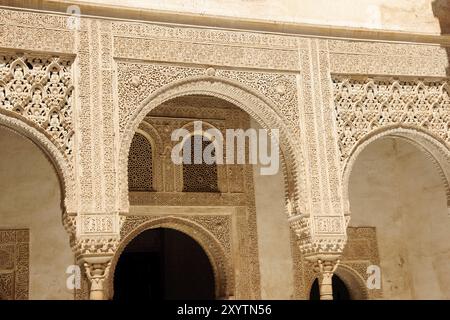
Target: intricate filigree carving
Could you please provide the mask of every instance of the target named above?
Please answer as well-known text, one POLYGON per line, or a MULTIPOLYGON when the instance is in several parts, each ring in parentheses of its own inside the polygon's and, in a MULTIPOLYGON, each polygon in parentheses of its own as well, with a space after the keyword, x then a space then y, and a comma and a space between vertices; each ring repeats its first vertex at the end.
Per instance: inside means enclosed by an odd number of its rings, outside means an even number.
POLYGON ((291 226, 298 238, 298 244, 301 251, 305 258, 314 260, 321 259, 325 261, 329 259, 334 259, 342 253, 347 239, 344 227, 345 225, 343 217, 314 217, 314 228, 312 225, 312 218, 307 216, 294 216, 289 219, 291 226))
MULTIPOLYGON (((129 109, 120 118, 124 119, 123 123, 126 128, 122 135, 120 157, 119 161, 121 170, 120 174, 121 210, 126 210, 127 206, 126 179, 125 168, 129 145, 132 137, 139 124, 149 112, 162 103, 180 96, 198 94, 217 97, 233 103, 250 114, 255 120, 270 128, 278 128, 280 132, 280 146, 284 156, 287 180, 287 197, 293 197, 295 207, 300 207, 302 212, 305 204, 302 200, 303 194, 299 189, 304 187, 304 183, 298 183, 306 177, 300 173, 304 167, 291 162, 301 163, 302 153, 297 140, 293 138, 293 133, 277 112, 275 107, 266 99, 257 93, 244 90, 236 83, 223 78, 188 77, 190 79, 178 80, 150 95, 133 111, 129 109)), ((148 65, 137 65, 136 70, 147 77, 152 76, 144 70, 153 68, 148 65), (139 71, 138 66, 142 66, 139 71)), ((122 86, 124 95, 130 85, 119 83, 119 92, 122 86)), ((120 105, 129 106, 137 105, 136 103, 128 102, 120 105)), ((182 67, 169 66, 167 70, 177 69, 182 67)), ((158 72, 164 77, 164 72, 158 72)), ((154 84, 158 83, 156 79, 154 84)))
POLYGON ((369 290, 366 283, 367 277, 367 268, 371 265, 375 265, 380 266, 380 262, 377 242, 376 231, 374 227, 350 227, 347 229, 348 239, 347 244, 342 256, 340 265, 336 273, 345 283, 348 287, 352 298, 357 299, 377 299, 382 298, 382 289, 373 289, 369 290))
POLYGON ((164 39, 169 39, 186 42, 192 41, 219 44, 227 44, 239 46, 268 47, 282 49, 297 49, 296 37, 275 35, 262 33, 257 33, 237 31, 218 30, 210 29, 201 29, 197 28, 147 24, 140 23, 118 22, 113 22, 112 30, 115 35, 142 38, 140 37, 146 37, 164 39))
POLYGON ((112 233, 114 230, 114 225, 113 216, 109 215, 101 215, 98 214, 89 216, 85 215, 79 217, 82 222, 82 224, 80 227, 80 232, 85 233, 83 234, 90 233, 112 233))
MULTIPOLYGON (((336 234, 320 241, 312 230, 336 232, 340 227, 324 218, 319 223, 313 219, 319 215, 337 215, 342 208, 339 178, 339 157, 334 135, 332 108, 328 108, 331 99, 329 73, 431 76, 444 77, 448 63, 447 48, 435 45, 335 40, 314 40, 304 37, 237 31, 106 20, 84 17, 77 33, 67 29, 67 17, 53 14, 0 9, 0 47, 36 53, 41 60, 43 52, 76 54, 80 73, 77 79, 77 117, 73 119, 77 127, 76 173, 66 158, 73 153, 72 136, 63 131, 73 127, 48 111, 42 112, 43 90, 40 94, 29 81, 35 69, 30 55, 25 57, 23 70, 13 70, 13 78, 0 85, 0 112, 0 122, 24 132, 47 150, 64 174, 66 205, 70 212, 108 212, 127 211, 128 190, 125 186, 129 143, 137 127, 145 115, 135 111, 147 103, 146 113, 166 100, 185 94, 210 94, 237 104, 257 120, 272 128, 283 128, 286 139, 281 142, 285 159, 287 196, 290 215, 313 212, 311 216, 305 215, 294 225, 305 253, 342 250, 343 236, 336 234), (124 59, 154 59, 167 65, 128 63, 124 59), (175 67, 176 63, 197 64, 205 67, 175 67), (118 84, 117 97, 114 93, 114 78, 118 84), (256 71, 252 68, 272 69, 270 72, 256 71), (15 104, 23 109, 6 110, 15 104), (243 87, 228 83, 229 78, 243 87), (152 46, 152 50, 135 51, 152 46), (24 125, 25 120, 34 126, 24 125), (188 78, 193 81, 179 82, 188 78)), ((442 90, 439 94, 441 102, 415 101, 413 117, 407 104, 402 121, 425 129, 448 144, 448 101, 448 89, 445 98, 442 90), (432 115, 434 106, 441 110, 432 115), (431 110, 423 111, 424 104, 431 110), (421 121, 428 116, 428 122, 421 121)), ((254 209, 246 193, 206 197, 209 204, 248 205, 249 219, 239 217, 240 228, 249 232, 240 241, 251 261, 255 256, 256 227, 254 223, 254 209)), ((157 195, 131 194, 131 203, 149 204, 153 200, 159 204, 172 203, 182 205, 200 203, 202 195, 196 194, 187 195, 165 192, 157 195)), ((79 253, 110 254, 114 248, 107 236, 102 240, 82 240, 77 246, 79 253)), ((398 81, 406 98, 423 89, 430 97, 434 95, 438 81, 422 81, 424 88, 416 81, 398 81)), ((363 129, 352 132, 341 151, 344 156, 351 150, 355 132, 370 132, 371 110, 366 110, 361 123, 363 129)), ((244 271, 240 282, 257 283, 258 271, 255 263, 244 271)), ((365 109, 373 106, 365 81, 358 81, 363 84, 356 90, 366 98, 365 109)), ((239 192, 248 186, 238 179, 231 179, 226 190, 239 192)), ((383 106, 376 115, 384 126, 387 120, 394 124, 392 114, 385 118, 383 106)), ((394 86, 377 80, 374 84, 378 92, 389 90, 394 86)), ((60 57, 56 64, 67 73, 72 66, 60 57)), ((242 170, 229 167, 227 173, 230 177, 242 176, 242 170)), ((73 233, 76 227, 72 217, 67 216, 66 227, 73 233)), ((93 237, 107 229, 92 227, 93 237)), ((50 101, 59 103, 56 87, 50 91, 56 98, 50 101)), ((341 145, 346 133, 343 127, 339 127, 341 145)), ((59 83, 69 87, 58 71, 59 83)), ((357 117, 360 111, 355 109, 349 117, 357 117)), ((0 64, 10 67, 12 59, 0 64)), ((59 111, 68 109, 69 105, 63 104, 59 111)), ((49 67, 51 62, 45 60, 44 69, 49 67)), ((174 183, 167 188, 173 192, 174 183)), ((41 86, 51 85, 50 80, 41 86)))
POLYGON ((117 64, 117 70, 119 82, 118 85, 119 109, 119 120, 120 132, 123 132, 127 123, 132 115, 134 109, 138 108, 144 99, 159 88, 172 82, 184 78, 203 74, 204 70, 201 68, 193 68, 177 66, 171 66, 150 64, 132 63, 119 61, 117 64), (139 85, 132 85, 138 81, 139 85))
POLYGON ((89 237, 82 237, 76 240, 73 248, 72 248, 78 258, 79 257, 105 255, 111 255, 115 253, 119 242, 119 236, 114 234, 112 235, 104 235, 106 236, 93 235, 89 237))
POLYGON ((143 135, 136 133, 133 139, 130 149, 128 165, 128 183, 130 191, 152 191, 153 187, 153 160, 152 145, 143 135))
POLYGON ((25 229, 0 230, 0 300, 24 300, 28 299, 29 289, 29 230, 25 229))
POLYGON ((329 46, 324 45, 323 50, 329 52, 330 56, 331 72, 334 73, 368 75, 366 74, 389 75, 433 76, 442 77, 446 77, 446 67, 448 59, 446 49, 443 47, 432 44, 430 45, 406 43, 392 43, 368 41, 322 40, 329 46))
POLYGON ((278 73, 272 73, 256 72, 229 70, 217 70, 216 75, 219 76, 236 81, 254 89, 270 99, 278 108, 277 112, 284 120, 288 124, 295 135, 300 135, 299 117, 297 95, 297 75, 278 73))
POLYGON ((68 157, 72 156, 73 146, 72 91, 71 61, 59 58, 23 57, 14 57, 3 54, 0 58, 0 109, 13 113, 33 123, 47 134, 68 157))
POLYGON ((362 80, 337 77, 333 78, 336 114, 336 120, 338 125, 339 145, 341 153, 341 160, 347 159, 350 153, 359 140, 375 129, 394 124, 403 124, 424 129, 450 144, 450 106, 449 87, 447 81, 391 80, 378 80, 368 79, 362 80))
POLYGON ((202 144, 201 155, 205 149, 211 142, 207 141, 202 141, 203 137, 200 135, 190 137, 190 153, 189 155, 191 164, 183 164, 183 192, 218 192, 218 187, 217 164, 207 164, 202 161, 202 163, 197 164, 195 160, 195 144, 198 143, 202 144))
POLYGON ((218 44, 214 45, 191 42, 182 42, 166 40, 138 38, 134 38, 115 36, 115 56, 143 60, 158 61, 187 62, 199 64, 218 64, 226 66, 234 66, 284 70, 296 70, 298 67, 298 56, 295 50, 278 50, 270 48, 264 48, 244 47, 238 48, 234 46, 218 44), (191 52, 192 55, 186 56, 186 51, 191 52), (217 55, 218 50, 221 54, 217 55))
POLYGON ((75 48, 74 43, 74 31, 67 29, 67 17, 60 15, 54 15, 31 12, 0 9, 0 47, 5 48, 15 48, 46 52, 56 52, 73 53, 75 48))
MULTIPOLYGON (((178 179, 175 167, 170 158, 170 146, 174 144, 169 137, 174 129, 183 128, 194 134, 193 119, 202 120, 204 125, 224 130, 224 128, 249 128, 249 116, 231 104, 213 97, 199 97, 181 97, 164 103, 149 113, 139 127, 140 132, 146 128, 151 129, 152 135, 161 147, 166 146, 169 150, 161 155, 164 170, 155 172, 155 177, 161 174, 165 192, 130 192, 130 204, 135 205, 151 206, 150 210, 157 208, 163 212, 165 206, 177 206, 186 208, 185 215, 176 217, 194 222, 204 227, 216 237, 225 250, 226 257, 231 261, 237 259, 239 281, 236 281, 235 296, 245 298, 259 298, 259 275, 257 238, 255 220, 256 214, 254 206, 253 178, 251 166, 235 165, 227 167, 227 165, 217 165, 217 181, 221 192, 184 192, 176 186, 184 179, 178 179), (194 207, 205 212, 223 211, 227 206, 226 212, 239 211, 236 215, 236 233, 240 237, 232 248, 231 237, 231 219, 228 212, 226 215, 219 214, 215 216, 195 215, 188 214, 194 207), (239 251, 239 258, 231 253, 233 248, 239 251)), ((128 222, 123 225, 126 230, 135 222, 137 227, 145 221, 150 221, 157 218, 164 219, 159 215, 150 214, 141 206, 134 206, 132 210, 148 216, 130 216, 128 222)), ((191 231, 188 235, 196 237, 191 231)))
MULTIPOLYGON (((138 108, 144 99, 159 88, 177 80, 205 74, 207 72, 202 68, 188 67, 173 65, 168 66, 164 65, 132 63, 119 61, 118 66, 119 79, 120 121, 122 130, 131 113, 131 109, 138 108), (133 85, 138 80, 139 85, 133 85)), ((278 108, 277 112, 279 116, 283 118, 290 127, 294 134, 299 134, 299 127, 296 82, 296 76, 288 74, 280 74, 265 72, 226 70, 217 70, 215 76, 231 79, 243 84, 267 96, 278 108)))

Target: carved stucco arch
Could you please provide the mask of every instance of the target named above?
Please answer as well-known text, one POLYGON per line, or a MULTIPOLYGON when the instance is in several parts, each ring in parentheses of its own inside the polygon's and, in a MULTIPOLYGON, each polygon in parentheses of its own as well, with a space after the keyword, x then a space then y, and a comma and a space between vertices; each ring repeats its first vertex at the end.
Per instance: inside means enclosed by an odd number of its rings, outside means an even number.
POLYGON ((163 142, 161 137, 157 130, 149 123, 145 121, 144 121, 139 125, 138 129, 145 133, 150 142, 152 143, 153 147, 157 148, 157 152, 162 155, 163 149, 162 151, 163 142))
POLYGON ((231 80, 215 76, 196 76, 176 81, 157 90, 145 99, 138 108, 134 111, 125 127, 120 143, 119 166, 119 210, 127 213, 129 206, 127 180, 127 170, 128 154, 132 138, 139 125, 148 113, 165 102, 180 97, 194 95, 202 95, 215 97, 227 101, 245 111, 266 129, 278 128, 280 133, 280 149, 283 159, 282 163, 285 185, 286 211, 291 214, 305 213, 306 204, 303 198, 306 193, 305 168, 298 137, 292 136, 290 129, 283 121, 283 116, 276 106, 267 98, 257 92, 231 80))
MULTIPOLYGON (((40 129, 28 124, 22 120, 21 120, 9 115, 3 114, 2 110, 0 110, 0 125, 12 130, 27 138, 36 145, 39 149, 43 151, 55 169, 60 182, 61 192, 63 207, 63 220, 66 220, 66 214, 76 214, 75 199, 75 180, 72 172, 72 168, 68 160, 48 137, 40 129)), ((63 221, 63 222, 65 226, 68 221, 63 221)))
POLYGON ((414 126, 410 126, 402 124, 398 124, 381 128, 373 131, 364 137, 353 147, 347 160, 344 165, 343 172, 343 196, 346 207, 345 214, 351 216, 351 211, 349 197, 349 181, 355 163, 360 153, 371 143, 380 139, 389 137, 398 138, 405 140, 416 146, 425 153, 435 166, 442 180, 444 186, 447 199, 447 206, 450 211, 450 150, 446 142, 429 132, 425 129, 414 126))
POLYGON ((165 228, 177 230, 189 236, 199 244, 206 254, 213 269, 215 284, 215 296, 219 299, 225 299, 234 295, 234 283, 233 270, 231 258, 227 256, 224 248, 213 234, 202 226, 190 220, 179 217, 171 216, 157 218, 144 222, 132 230, 121 240, 116 252, 111 261, 111 265, 107 282, 107 296, 111 299, 114 293, 114 275, 117 264, 122 253, 130 242, 140 234, 147 230, 159 228, 165 228))

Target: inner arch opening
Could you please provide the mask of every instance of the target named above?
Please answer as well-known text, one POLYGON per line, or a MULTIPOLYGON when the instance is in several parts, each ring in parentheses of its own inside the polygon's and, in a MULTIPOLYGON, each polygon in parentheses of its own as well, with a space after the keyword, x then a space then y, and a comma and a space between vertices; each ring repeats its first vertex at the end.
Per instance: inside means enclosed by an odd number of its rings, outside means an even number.
POLYGON ((352 217, 349 225, 353 227, 363 227, 368 226, 376 228, 377 246, 379 251, 383 297, 387 299, 448 299, 450 295, 447 285, 442 287, 442 283, 450 283, 448 272, 450 264, 449 245, 446 240, 450 227, 450 221, 448 217, 446 189, 441 176, 430 156, 415 144, 405 139, 390 136, 377 139, 369 144, 358 156, 354 164, 349 181, 349 198, 352 217))
POLYGON ((215 299, 215 293, 214 272, 208 257, 200 245, 193 239, 184 233, 170 228, 154 228, 142 232, 128 244, 118 260, 114 276, 114 300, 126 301, 145 300, 174 300, 183 299, 194 300, 215 299))

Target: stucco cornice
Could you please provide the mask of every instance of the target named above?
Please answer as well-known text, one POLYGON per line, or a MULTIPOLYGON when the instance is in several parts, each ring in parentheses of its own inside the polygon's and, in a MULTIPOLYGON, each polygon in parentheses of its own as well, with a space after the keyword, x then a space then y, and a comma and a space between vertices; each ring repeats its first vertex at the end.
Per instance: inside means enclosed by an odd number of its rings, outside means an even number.
POLYGON ((243 30, 257 32, 286 34, 317 37, 349 39, 359 39, 379 41, 394 41, 420 43, 432 43, 450 46, 450 35, 444 35, 425 33, 418 33, 398 31, 327 25, 319 25, 303 23, 293 23, 260 19, 236 18, 225 16, 197 14, 191 13, 127 7, 75 1, 35 0, 5 0, 0 2, 2 8, 13 8, 17 10, 44 11, 65 14, 69 5, 78 5, 83 16, 110 19, 145 21, 155 23, 171 24, 228 29, 243 30))

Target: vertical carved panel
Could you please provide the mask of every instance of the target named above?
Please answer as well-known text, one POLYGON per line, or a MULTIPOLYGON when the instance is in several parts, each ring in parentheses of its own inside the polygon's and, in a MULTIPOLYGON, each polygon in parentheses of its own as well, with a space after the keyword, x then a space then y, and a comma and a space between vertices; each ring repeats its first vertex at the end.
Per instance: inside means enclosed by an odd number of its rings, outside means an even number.
POLYGON ((28 299, 29 289, 29 230, 25 229, 19 229, 15 230, 0 230, 0 300, 24 300, 28 299))

